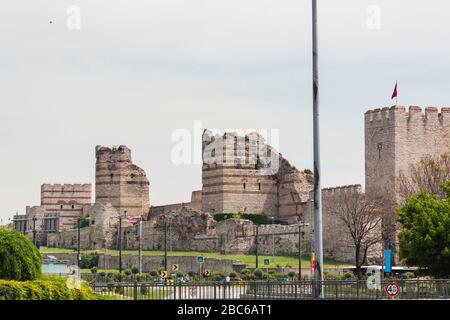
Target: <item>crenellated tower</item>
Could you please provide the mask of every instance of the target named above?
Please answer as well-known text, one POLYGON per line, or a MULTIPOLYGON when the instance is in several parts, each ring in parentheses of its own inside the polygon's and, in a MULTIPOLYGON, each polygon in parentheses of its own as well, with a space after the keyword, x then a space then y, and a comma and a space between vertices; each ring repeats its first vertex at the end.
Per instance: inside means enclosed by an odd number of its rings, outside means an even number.
POLYGON ((397 233, 398 227, 394 209, 400 200, 396 179, 402 171, 407 174, 410 165, 417 163, 425 156, 437 156, 450 151, 450 108, 445 107, 440 110, 434 107, 427 107, 424 112, 420 107, 410 106, 408 112, 404 106, 394 106, 389 108, 370 110, 365 113, 365 192, 369 195, 383 197, 391 201, 392 209, 392 214, 386 217, 383 224, 385 246, 390 246, 395 252, 397 248, 397 233))

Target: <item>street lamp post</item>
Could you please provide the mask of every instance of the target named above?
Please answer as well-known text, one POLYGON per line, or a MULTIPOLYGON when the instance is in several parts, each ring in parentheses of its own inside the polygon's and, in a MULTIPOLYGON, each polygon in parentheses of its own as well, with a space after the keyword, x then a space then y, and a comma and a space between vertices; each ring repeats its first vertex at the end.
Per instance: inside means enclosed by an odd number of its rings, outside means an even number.
POLYGON ((318 59, 318 51, 317 4, 317 0, 312 0, 312 20, 313 74, 313 134, 314 168, 314 210, 315 214, 314 221, 314 241, 315 253, 317 258, 315 262, 315 274, 316 290, 314 290, 315 298, 324 298, 322 285, 323 277, 323 265, 322 230, 322 218, 321 195, 321 185, 320 181, 321 177, 320 156, 319 116, 319 82, 318 59))
POLYGON ((143 273, 142 272, 142 239, 142 217, 139 218, 138 235, 138 254, 139 274, 143 273))
POLYGON ((258 265, 259 255, 258 257, 259 251, 258 253, 259 245, 259 224, 256 224, 256 230, 255 243, 256 249, 255 247, 255 252, 256 260, 255 265, 256 269, 258 269, 258 265))
POLYGON ((118 238, 119 256, 119 273, 122 273, 122 218, 123 217, 119 216, 119 233, 118 238))
POLYGON ((77 220, 77 265, 79 269, 80 267, 81 249, 81 231, 80 233, 81 225, 81 220, 79 217, 77 220))
POLYGON ((167 255, 167 231, 168 233, 167 226, 167 222, 168 221, 164 220, 164 251, 165 249, 164 257, 165 255, 164 262, 164 266, 166 271, 168 270, 167 255))

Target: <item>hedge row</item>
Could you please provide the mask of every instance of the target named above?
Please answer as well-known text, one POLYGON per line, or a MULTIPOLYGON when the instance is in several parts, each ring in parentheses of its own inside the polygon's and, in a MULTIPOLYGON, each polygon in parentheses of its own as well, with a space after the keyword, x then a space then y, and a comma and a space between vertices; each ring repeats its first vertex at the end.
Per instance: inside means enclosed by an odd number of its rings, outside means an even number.
POLYGON ((28 281, 0 280, 0 300, 93 300, 97 298, 91 287, 87 284, 83 283, 80 289, 68 289, 65 278, 53 278, 51 279, 28 281))
POLYGON ((246 219, 251 221, 256 224, 269 224, 268 217, 264 214, 240 213, 217 213, 215 214, 214 215, 214 219, 219 222, 224 220, 231 219, 246 219))

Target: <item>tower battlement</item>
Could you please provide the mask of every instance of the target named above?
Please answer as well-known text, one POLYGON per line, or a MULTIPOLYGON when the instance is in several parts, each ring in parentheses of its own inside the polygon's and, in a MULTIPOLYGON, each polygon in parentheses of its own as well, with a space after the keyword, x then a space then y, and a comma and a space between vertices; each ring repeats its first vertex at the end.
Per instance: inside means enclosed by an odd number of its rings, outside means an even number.
POLYGON ((118 146, 120 147, 113 147, 111 148, 103 146, 96 146, 96 156, 97 162, 132 162, 131 154, 131 150, 127 147, 123 145, 118 146))
POLYGON ((91 192, 92 185, 90 184, 47 184, 47 183, 41 185, 41 192, 56 192, 60 193, 67 192, 91 192))
POLYGON ((365 122, 374 125, 381 125, 389 123, 396 123, 400 125, 401 123, 410 124, 408 128, 414 130, 414 124, 417 125, 421 124, 426 127, 445 126, 450 126, 450 107, 442 107, 440 111, 437 107, 427 107, 423 110, 420 106, 410 106, 407 111, 405 106, 396 105, 389 108, 385 107, 367 111, 365 114, 365 122))

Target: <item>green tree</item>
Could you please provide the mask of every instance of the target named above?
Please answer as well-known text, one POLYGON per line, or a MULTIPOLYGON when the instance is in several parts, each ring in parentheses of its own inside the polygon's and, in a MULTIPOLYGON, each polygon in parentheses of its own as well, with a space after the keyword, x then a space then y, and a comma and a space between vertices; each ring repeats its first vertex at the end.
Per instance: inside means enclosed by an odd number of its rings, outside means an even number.
POLYGON ((11 231, 0 227, 0 279, 18 280, 21 281, 37 279, 41 274, 42 259, 40 253, 30 240, 28 239, 22 234, 16 231, 11 231))
POLYGON ((408 265, 418 266, 423 273, 438 277, 443 277, 448 278, 450 274, 450 180, 441 186, 447 197, 442 199, 434 195, 430 195, 428 191, 423 190, 419 193, 408 198, 404 206, 397 210, 402 228, 399 234, 400 254, 400 258, 404 259, 408 265))

